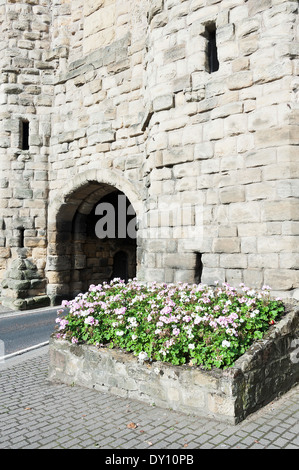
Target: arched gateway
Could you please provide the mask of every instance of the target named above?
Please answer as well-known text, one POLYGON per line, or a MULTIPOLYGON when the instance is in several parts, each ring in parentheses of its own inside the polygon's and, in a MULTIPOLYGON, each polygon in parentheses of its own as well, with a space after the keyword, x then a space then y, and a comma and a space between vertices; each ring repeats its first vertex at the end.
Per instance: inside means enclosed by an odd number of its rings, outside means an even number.
POLYGON ((78 175, 64 188, 62 194, 54 199, 49 207, 49 237, 46 273, 48 279, 47 294, 55 305, 63 299, 72 297, 79 292, 86 291, 91 283, 109 282, 113 277, 122 277, 125 272, 128 279, 135 277, 137 273, 137 231, 132 229, 137 223, 141 209, 141 199, 135 187, 116 172, 107 170, 89 170, 78 175))

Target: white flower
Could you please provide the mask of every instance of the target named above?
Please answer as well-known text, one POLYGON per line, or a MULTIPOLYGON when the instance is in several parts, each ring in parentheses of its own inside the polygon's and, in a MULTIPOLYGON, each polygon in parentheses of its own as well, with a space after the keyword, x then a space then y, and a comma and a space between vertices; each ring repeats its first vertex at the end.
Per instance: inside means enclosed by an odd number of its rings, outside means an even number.
POLYGON ((254 296, 256 294, 255 290, 251 289, 253 290, 250 290, 246 293, 250 296, 254 296))
POLYGON ((132 335, 132 339, 134 340, 137 339, 137 335, 132 335))
POLYGON ((195 349, 195 345, 191 343, 188 345, 189 350, 190 349, 195 349))
POLYGON ((236 330, 233 328, 227 328, 226 331, 226 333, 232 336, 232 335, 236 335, 236 330))
POLYGON ((138 357, 138 361, 142 363, 147 360, 149 359, 148 355, 147 353, 142 351, 142 352, 139 353, 138 357))
POLYGON ((257 313, 258 315, 259 311, 257 308, 256 310, 255 310, 250 313, 250 317, 253 318, 256 316, 257 313))
POLYGON ((137 321, 135 317, 128 317, 128 322, 129 322, 131 327, 137 327, 138 325, 137 321))
POLYGON ((222 341, 222 346, 225 347, 230 347, 231 343, 229 341, 225 340, 222 341))
POLYGON ((116 335, 121 336, 125 333, 122 331, 118 331, 117 330, 116 335))

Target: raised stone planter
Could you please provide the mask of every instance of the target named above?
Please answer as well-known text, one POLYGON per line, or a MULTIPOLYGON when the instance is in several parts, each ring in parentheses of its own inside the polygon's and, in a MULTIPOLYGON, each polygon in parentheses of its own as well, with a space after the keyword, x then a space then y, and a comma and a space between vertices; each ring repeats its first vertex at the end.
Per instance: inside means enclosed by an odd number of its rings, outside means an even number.
POLYGON ((140 363, 132 354, 119 350, 113 350, 87 345, 75 345, 60 339, 56 339, 54 335, 50 338, 50 357, 49 378, 50 382, 62 382, 68 384, 75 384, 127 398, 134 399, 191 414, 213 418, 232 424, 236 424, 252 413, 287 391, 299 381, 299 307, 289 306, 286 314, 282 320, 271 328, 263 340, 257 341, 243 356, 238 359, 233 367, 223 370, 204 371, 197 367, 183 366, 174 366, 160 362, 148 363, 140 363))

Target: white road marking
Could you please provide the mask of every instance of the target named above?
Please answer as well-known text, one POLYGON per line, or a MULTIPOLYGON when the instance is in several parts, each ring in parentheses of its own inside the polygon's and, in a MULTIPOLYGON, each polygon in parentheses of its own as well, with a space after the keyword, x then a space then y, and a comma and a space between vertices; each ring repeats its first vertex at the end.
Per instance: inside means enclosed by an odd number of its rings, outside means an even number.
POLYGON ((23 349, 7 355, 0 357, 0 363, 7 359, 11 358, 17 355, 21 355, 22 354, 41 347, 45 346, 49 344, 49 341, 45 341, 47 342, 40 343, 36 345, 23 349))

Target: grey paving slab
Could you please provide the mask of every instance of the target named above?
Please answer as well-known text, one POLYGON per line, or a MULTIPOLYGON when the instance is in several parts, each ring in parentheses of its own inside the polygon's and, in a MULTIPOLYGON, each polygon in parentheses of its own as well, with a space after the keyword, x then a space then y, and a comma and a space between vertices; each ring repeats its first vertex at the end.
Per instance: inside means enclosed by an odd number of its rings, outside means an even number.
POLYGON ((298 449, 299 386, 295 387, 282 397, 276 400, 235 426, 229 425, 208 419, 195 417, 135 401, 113 396, 109 394, 74 386, 48 383, 48 348, 46 347, 6 361, 0 365, 0 449, 150 449, 154 450, 161 449, 191 450, 202 449, 298 449), (135 429, 130 429, 126 426, 133 421, 137 425, 135 429))

